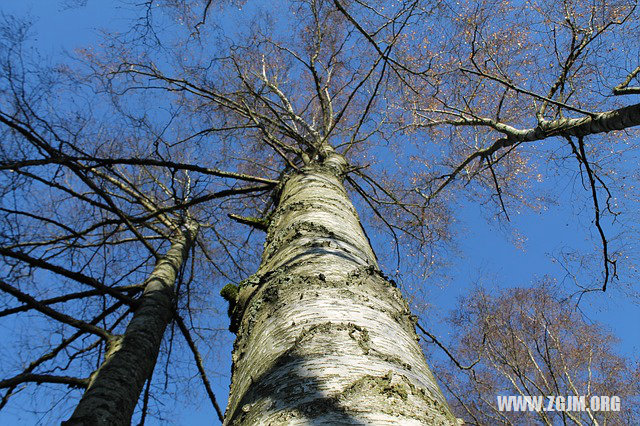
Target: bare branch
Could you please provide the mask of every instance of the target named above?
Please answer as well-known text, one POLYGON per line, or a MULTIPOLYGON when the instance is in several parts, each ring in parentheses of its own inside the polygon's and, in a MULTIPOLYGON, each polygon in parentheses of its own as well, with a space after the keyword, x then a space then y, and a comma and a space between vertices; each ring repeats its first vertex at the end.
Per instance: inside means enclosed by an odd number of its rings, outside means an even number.
POLYGON ((135 301, 129 297, 124 295, 116 289, 107 286, 95 279, 78 272, 71 271, 63 267, 52 264, 44 260, 33 257, 23 252, 15 251, 0 247, 0 255, 7 256, 21 261, 31 266, 41 268, 55 273, 83 284, 89 285, 97 290, 102 291, 104 295, 109 295, 129 305, 135 305, 135 301))
POLYGON ((64 376, 59 376, 44 374, 25 373, 9 379, 0 380, 0 388, 9 388, 14 387, 20 384, 32 382, 38 384, 46 383, 65 384, 73 388, 79 388, 83 389, 87 387, 89 383, 89 379, 82 379, 74 377, 64 376))
POLYGON ((201 378, 211 402, 217 414, 220 421, 223 422, 224 418, 223 413, 217 402, 204 368, 202 359, 192 338, 189 331, 181 317, 175 312, 174 318, 190 348, 197 366, 201 378))
POLYGON ((21 291, 5 282, 0 279, 0 290, 12 295, 21 302, 46 315, 53 319, 100 337, 107 341, 112 340, 113 336, 105 330, 94 325, 77 319, 59 312, 40 302, 31 296, 21 291))
POLYGON ((613 95, 640 94, 640 86, 636 86, 628 87, 633 78, 640 73, 640 65, 631 72, 629 74, 625 80, 620 84, 613 89, 613 95))

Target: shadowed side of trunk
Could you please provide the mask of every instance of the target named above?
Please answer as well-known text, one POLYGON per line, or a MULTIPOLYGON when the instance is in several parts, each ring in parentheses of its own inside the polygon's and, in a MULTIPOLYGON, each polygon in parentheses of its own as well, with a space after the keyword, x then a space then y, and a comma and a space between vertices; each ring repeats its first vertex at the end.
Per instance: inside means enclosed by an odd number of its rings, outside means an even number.
POLYGON ((109 346, 103 363, 92 375, 89 385, 70 419, 61 424, 65 425, 129 425, 136 404, 145 382, 152 375, 165 329, 172 316, 175 294, 174 285, 180 269, 184 263, 195 238, 196 231, 195 227, 188 227, 173 241, 169 250, 158 262, 147 280, 144 292, 140 299, 136 310, 123 335, 115 337, 109 346))
POLYGON ((341 156, 331 153, 322 163, 308 166, 286 179, 269 228, 261 265, 257 273, 241 284, 232 314, 232 328, 238 333, 233 355, 232 385, 225 420, 226 425, 289 424, 457 424, 426 362, 417 339, 409 308, 399 291, 382 274, 355 210, 344 188, 341 177, 346 163, 341 156))

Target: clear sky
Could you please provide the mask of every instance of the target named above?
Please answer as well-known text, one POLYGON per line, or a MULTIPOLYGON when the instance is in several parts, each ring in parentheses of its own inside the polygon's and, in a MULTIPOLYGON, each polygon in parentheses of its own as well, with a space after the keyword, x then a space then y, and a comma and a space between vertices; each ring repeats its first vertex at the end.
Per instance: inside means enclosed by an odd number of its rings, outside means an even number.
MULTIPOLYGON (((582 223, 588 222, 591 213, 587 211, 579 212, 560 200, 559 204, 541 212, 528 212, 511 215, 513 227, 527 238, 518 248, 510 240, 510 231, 497 222, 486 222, 477 205, 469 203, 467 209, 458 212, 459 226, 466 229, 459 241, 459 250, 450 269, 450 284, 443 288, 429 287, 426 293, 436 312, 443 314, 454 307, 458 297, 466 294, 475 282, 503 287, 512 286, 526 286, 539 277, 548 275, 561 280, 566 274, 560 265, 551 258, 567 245, 587 247, 594 243, 575 219, 578 214, 582 223)), ((60 58, 64 50, 72 51, 76 47, 92 44, 99 40, 98 29, 103 28, 116 29, 122 26, 129 11, 125 8, 113 6, 117 2, 89 0, 86 6, 67 8, 61 6, 66 2, 53 0, 1 0, 0 10, 3 14, 32 17, 34 25, 34 44, 42 53, 60 58)), ((637 302, 625 297, 613 287, 607 294, 588 294, 580 306, 589 319, 604 323, 622 340, 618 350, 625 356, 636 355, 640 349, 640 308, 637 302)), ((203 400, 200 408, 186 407, 175 424, 216 424, 215 416, 207 400, 203 400)), ((221 406, 225 406, 230 367, 228 357, 221 361, 219 374, 214 379, 215 391, 221 406)), ((35 423, 38 419, 17 411, 0 412, 0 424, 35 423)), ((430 329, 446 343, 450 337, 441 323, 430 324, 430 329)), ((2 319, 0 333, 7 333, 13 325, 2 319)), ((147 424, 156 424, 151 418, 147 424)))

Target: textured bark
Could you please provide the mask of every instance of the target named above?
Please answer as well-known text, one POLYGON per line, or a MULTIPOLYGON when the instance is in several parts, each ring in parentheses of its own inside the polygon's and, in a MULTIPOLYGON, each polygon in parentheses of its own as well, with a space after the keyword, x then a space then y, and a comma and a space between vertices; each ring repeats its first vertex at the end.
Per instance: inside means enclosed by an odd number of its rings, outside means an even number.
POLYGON ((418 342, 411 313, 400 293, 379 270, 376 259, 340 178, 345 166, 343 158, 333 153, 323 164, 309 166, 285 180, 276 211, 271 220, 261 265, 257 273, 241 284, 236 303, 232 308, 232 328, 238 332, 234 348, 231 391, 225 418, 225 425, 324 424, 328 425, 399 424, 406 425, 457 424, 426 362, 418 342))
POLYGON ((174 285, 179 271, 186 259, 196 233, 195 229, 189 228, 184 231, 172 244, 166 255, 158 262, 148 279, 136 310, 123 335, 116 337, 109 346, 103 364, 93 373, 86 391, 71 417, 64 425, 84 425, 88 426, 117 425, 129 425, 137 402, 145 381, 150 377, 153 371, 165 329, 171 318, 174 304, 174 285))
POLYGON ((572 136, 581 137, 593 134, 604 133, 616 130, 621 130, 640 125, 640 104, 636 104, 618 109, 595 114, 591 116, 580 118, 567 119, 567 118, 543 122, 541 125, 530 129, 520 130, 504 125, 496 128, 505 132, 509 141, 534 141, 544 139, 551 136, 572 136))

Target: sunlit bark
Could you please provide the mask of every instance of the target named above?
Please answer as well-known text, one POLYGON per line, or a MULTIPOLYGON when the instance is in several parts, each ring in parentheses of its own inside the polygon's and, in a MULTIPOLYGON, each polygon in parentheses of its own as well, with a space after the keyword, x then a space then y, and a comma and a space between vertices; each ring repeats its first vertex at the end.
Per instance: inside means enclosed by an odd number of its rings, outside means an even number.
POLYGON ((257 273, 241 284, 236 302, 232 309, 232 330, 238 332, 233 354, 233 375, 225 424, 253 425, 262 424, 455 424, 455 420, 426 362, 418 343, 408 305, 400 293, 380 271, 375 256, 342 183, 345 161, 341 156, 332 153, 321 163, 309 165, 285 179, 276 211, 271 219, 261 265, 257 273))

